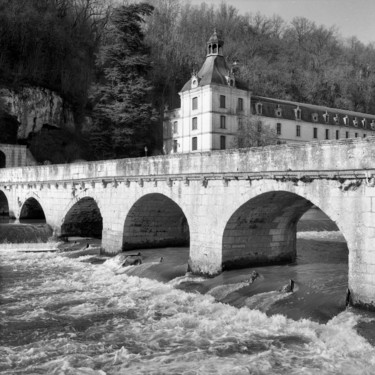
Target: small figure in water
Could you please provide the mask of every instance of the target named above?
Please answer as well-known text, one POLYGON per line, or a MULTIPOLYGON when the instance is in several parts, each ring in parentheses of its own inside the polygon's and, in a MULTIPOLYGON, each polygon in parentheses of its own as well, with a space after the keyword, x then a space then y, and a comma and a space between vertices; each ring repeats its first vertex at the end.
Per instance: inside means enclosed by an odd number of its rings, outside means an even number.
POLYGON ((160 258, 160 263, 164 262, 163 261, 163 257, 160 258))
POLYGON ((289 293, 294 291, 294 284, 295 284, 294 280, 290 279, 288 284, 282 287, 279 291, 285 293, 289 293))

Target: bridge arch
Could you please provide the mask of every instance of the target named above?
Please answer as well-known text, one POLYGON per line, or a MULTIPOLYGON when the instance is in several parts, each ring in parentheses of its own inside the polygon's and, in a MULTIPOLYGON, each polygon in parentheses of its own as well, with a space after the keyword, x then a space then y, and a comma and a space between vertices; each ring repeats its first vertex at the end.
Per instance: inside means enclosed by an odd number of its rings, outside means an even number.
MULTIPOLYGON (((279 190, 264 192, 243 202, 232 211, 231 215, 227 221, 222 235, 222 269, 240 268, 258 265, 292 262, 296 260, 296 240, 297 224, 299 220, 314 204, 311 200, 294 192, 279 190)), ((330 217, 330 213, 322 211, 330 217)))
POLYGON ((1 190, 0 191, 0 216, 9 216, 9 204, 8 199, 5 193, 1 190))
POLYGON ((24 202, 21 207, 19 218, 21 220, 35 220, 42 221, 46 222, 46 217, 45 212, 40 202, 37 198, 33 196, 29 196, 24 202))
POLYGON ((0 150, 0 168, 5 168, 6 166, 6 157, 5 153, 0 150))
POLYGON ((78 236, 87 237, 102 238, 103 226, 103 218, 98 204, 95 198, 88 196, 84 196, 76 200, 71 202, 68 207, 65 215, 62 221, 61 232, 61 236, 78 236))
POLYGON ((187 218, 181 207, 173 200, 165 195, 160 193, 149 193, 138 199, 130 209, 125 220, 123 234, 123 250, 173 246, 188 246, 190 241, 190 232, 187 218))

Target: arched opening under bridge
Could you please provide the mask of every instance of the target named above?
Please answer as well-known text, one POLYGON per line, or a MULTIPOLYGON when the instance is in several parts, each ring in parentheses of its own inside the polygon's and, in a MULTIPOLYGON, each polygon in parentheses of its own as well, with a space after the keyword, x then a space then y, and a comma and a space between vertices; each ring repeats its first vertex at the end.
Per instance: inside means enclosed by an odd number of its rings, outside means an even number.
POLYGON ((311 318, 324 323, 345 309, 350 297, 348 290, 348 273, 349 251, 344 235, 327 215, 314 206, 312 202, 301 196, 287 191, 273 191, 254 197, 234 210, 223 232, 222 247, 222 269, 229 271, 228 275, 248 275, 255 270, 259 277, 225 301, 235 301, 240 306, 245 305, 250 308, 273 314, 282 314, 294 319, 311 318))
MULTIPOLYGON (((335 224, 323 213, 314 206, 312 202, 301 196, 287 191, 272 191, 252 198, 235 210, 227 223, 223 234, 222 245, 222 269, 227 269, 251 267, 259 265, 264 265, 284 263, 291 263, 296 260, 297 226, 302 216, 308 217, 309 213, 315 211, 320 214, 321 219, 328 219, 330 230, 338 230, 335 224)), ((303 220, 298 226, 303 227, 303 220)), ((309 229, 314 230, 314 226, 309 229)))
POLYGON ((70 208, 65 217, 61 229, 61 236, 76 236, 85 237, 102 238, 103 224, 103 219, 96 201, 90 197, 84 197, 77 202, 70 208))
POLYGON ((8 200, 6 196, 3 191, 0 191, 0 217, 8 217, 9 215, 9 207, 8 200))
POLYGON ((5 168, 6 166, 6 156, 1 150, 0 152, 0 168, 5 168))
POLYGON ((144 196, 135 203, 129 211, 124 223, 123 240, 123 250, 146 248, 189 246, 190 238, 189 226, 186 217, 181 209, 174 201, 162 194, 156 193, 152 193, 144 196))
POLYGON ((29 197, 24 203, 21 210, 20 215, 20 221, 27 221, 31 220, 33 221, 37 221, 41 223, 45 223, 46 219, 44 211, 38 200, 32 197, 29 197))

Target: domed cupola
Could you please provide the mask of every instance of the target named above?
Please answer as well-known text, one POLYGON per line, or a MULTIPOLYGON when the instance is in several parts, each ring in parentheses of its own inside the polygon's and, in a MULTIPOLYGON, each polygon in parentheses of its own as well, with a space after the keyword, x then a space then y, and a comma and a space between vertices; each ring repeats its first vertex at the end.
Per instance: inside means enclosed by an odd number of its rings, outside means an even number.
POLYGON ((216 29, 214 29, 214 33, 211 36, 207 43, 207 56, 217 55, 222 56, 223 56, 223 48, 224 42, 217 33, 216 29))

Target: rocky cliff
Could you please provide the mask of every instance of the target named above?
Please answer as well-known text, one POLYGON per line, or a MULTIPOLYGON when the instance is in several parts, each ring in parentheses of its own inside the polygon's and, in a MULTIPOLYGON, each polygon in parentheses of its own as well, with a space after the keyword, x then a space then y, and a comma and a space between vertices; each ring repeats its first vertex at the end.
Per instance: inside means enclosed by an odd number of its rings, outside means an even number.
POLYGON ((2 100, 3 107, 9 115, 15 116, 20 124, 18 130, 18 140, 26 139, 32 133, 39 133, 43 127, 49 127, 62 128, 68 130, 74 131, 75 127, 74 118, 72 110, 57 93, 47 89, 32 87, 25 87, 20 89, 14 90, 7 88, 0 88, 0 97, 2 100))

